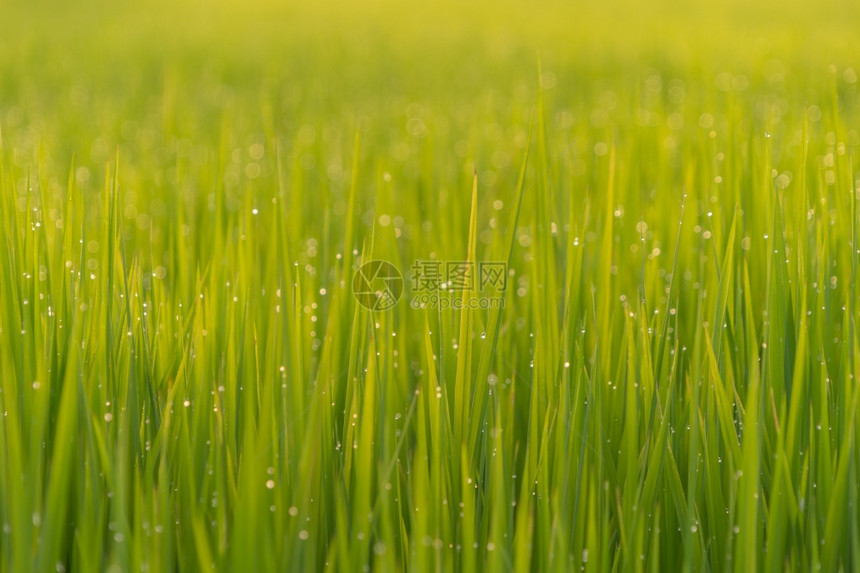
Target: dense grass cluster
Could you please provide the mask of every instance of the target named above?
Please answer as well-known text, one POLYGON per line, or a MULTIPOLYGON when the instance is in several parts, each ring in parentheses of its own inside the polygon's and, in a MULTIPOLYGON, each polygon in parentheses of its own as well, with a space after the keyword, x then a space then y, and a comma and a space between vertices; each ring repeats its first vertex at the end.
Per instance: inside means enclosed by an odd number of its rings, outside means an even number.
POLYGON ((92 5, 73 9, 9 5, 0 29, 0 413, 0 571, 524 570, 857 570, 860 566, 860 471, 858 298, 860 109, 857 8, 789 3, 752 9, 738 4, 637 7, 630 4, 526 8, 511 3, 421 7, 372 2, 359 6, 92 5), (409 271, 416 260, 506 262, 510 271, 501 308, 413 308, 409 271), (350 288, 356 268, 373 259, 389 261, 404 272, 406 291, 396 307, 374 313, 357 304, 350 288))

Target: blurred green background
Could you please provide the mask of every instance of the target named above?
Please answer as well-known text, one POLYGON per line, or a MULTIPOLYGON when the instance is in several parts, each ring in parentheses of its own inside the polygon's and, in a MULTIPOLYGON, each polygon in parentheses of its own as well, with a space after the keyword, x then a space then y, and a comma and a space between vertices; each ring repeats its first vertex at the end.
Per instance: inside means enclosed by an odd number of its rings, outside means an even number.
POLYGON ((554 111, 568 110, 576 123, 602 105, 601 94, 611 90, 620 100, 608 113, 607 123, 623 123, 647 78, 658 71, 664 84, 659 98, 667 101, 672 78, 684 78, 687 107, 706 109, 721 72, 744 76, 763 97, 804 99, 811 104, 827 96, 818 92, 831 64, 840 72, 858 62, 858 3, 829 0, 822 2, 702 2, 539 2, 413 3, 372 0, 367 2, 164 2, 4 3, 0 25, 0 119, 8 145, 21 151, 15 165, 27 164, 37 143, 51 149, 55 161, 63 162, 73 150, 83 162, 103 163, 117 144, 130 157, 169 138, 217 139, 225 113, 242 134, 264 133, 258 114, 272 115, 288 137, 307 124, 335 139, 344 136, 351 146, 352 133, 359 128, 393 142, 405 138, 410 104, 420 105, 432 138, 443 150, 462 137, 477 145, 482 140, 472 132, 494 120, 506 128, 512 118, 520 123, 535 102, 537 61, 542 61, 548 101, 554 111))
MULTIPOLYGON (((137 214, 146 214, 163 189, 177 190, 190 206, 213 208, 212 190, 199 188, 224 176, 229 211, 237 210, 250 179, 273 176, 272 161, 255 162, 245 153, 253 144, 275 147, 270 124, 340 191, 346 187, 355 133, 362 132, 361 168, 374 176, 360 182, 358 211, 369 214, 379 202, 408 191, 420 195, 425 212, 451 189, 469 186, 466 178, 477 165, 481 186, 496 194, 512 187, 537 94, 539 61, 553 164, 569 167, 560 185, 561 200, 601 183, 594 145, 615 140, 623 151, 618 162, 641 167, 634 175, 651 205, 661 198, 656 182, 682 186, 682 170, 656 172, 657 163, 679 164, 692 158, 680 147, 672 148, 681 127, 699 124, 725 138, 731 129, 793 137, 808 106, 826 110, 836 93, 842 118, 849 127, 854 122, 860 37, 856 33, 860 5, 849 2, 614 2, 453 2, 413 3, 372 0, 368 2, 168 2, 4 3, 0 20, 0 130, 19 193, 23 191, 28 170, 39 166, 35 184, 50 186, 48 195, 60 201, 73 154, 81 188, 99 189, 106 164, 119 152, 124 193, 137 214), (383 173, 403 169, 396 189, 387 190, 378 182, 383 173)), ((299 165, 306 172, 304 200, 316 209, 346 210, 337 194, 321 193, 328 184, 299 165)), ((846 138, 852 149, 859 143, 856 131, 846 138)), ((827 130, 812 122, 812 135, 827 130)))

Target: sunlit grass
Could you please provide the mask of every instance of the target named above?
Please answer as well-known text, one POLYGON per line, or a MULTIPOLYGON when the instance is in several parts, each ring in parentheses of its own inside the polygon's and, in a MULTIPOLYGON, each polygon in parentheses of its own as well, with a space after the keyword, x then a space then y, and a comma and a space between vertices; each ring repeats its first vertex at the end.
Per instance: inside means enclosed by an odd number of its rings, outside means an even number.
POLYGON ((857 293, 858 253, 858 39, 856 7, 726 4, 545 6, 543 10, 510 4, 416 8, 375 1, 364 5, 276 6, 80 7, 9 6, 0 33, 0 362, 0 571, 341 570, 794 570, 853 571, 860 567, 857 293), (502 307, 462 309, 413 308, 409 270, 423 260, 505 262, 510 269, 502 307), (406 291, 394 309, 372 312, 358 304, 350 291, 356 268, 372 259, 389 261, 404 273, 406 291))

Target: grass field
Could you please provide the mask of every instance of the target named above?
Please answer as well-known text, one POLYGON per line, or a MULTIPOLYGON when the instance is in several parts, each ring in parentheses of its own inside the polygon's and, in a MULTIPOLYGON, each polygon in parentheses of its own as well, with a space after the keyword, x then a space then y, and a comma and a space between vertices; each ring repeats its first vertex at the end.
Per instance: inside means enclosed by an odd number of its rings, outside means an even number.
POLYGON ((858 335, 860 91, 860 4, 836 1, 693 2, 477 3, 324 2, 319 4, 141 3, 0 3, 0 508, 0 571, 467 571, 857 571, 860 567, 860 341, 858 335), (403 281, 372 279, 370 298, 389 287, 386 309, 368 310, 355 275, 369 261, 387 261, 403 281), (493 265, 505 281, 481 285, 481 270, 493 265), (446 274, 450 265, 469 270, 462 285, 446 274))

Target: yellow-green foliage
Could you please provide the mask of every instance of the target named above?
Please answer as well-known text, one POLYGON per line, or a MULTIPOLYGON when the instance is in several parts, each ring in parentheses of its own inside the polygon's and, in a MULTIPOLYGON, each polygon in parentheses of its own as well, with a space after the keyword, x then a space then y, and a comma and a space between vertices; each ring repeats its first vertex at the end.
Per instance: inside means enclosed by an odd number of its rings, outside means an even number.
POLYGON ((860 445, 858 441, 858 203, 860 4, 834 1, 448 2, 193 2, 2 3, 0 11, 0 571, 312 571, 316 570, 855 571, 860 567, 860 445), (496 308, 413 308, 409 271, 415 260, 509 262, 504 305, 496 308), (354 271, 371 259, 387 260, 405 272, 406 293, 395 308, 373 312, 358 305, 351 291, 354 271))

